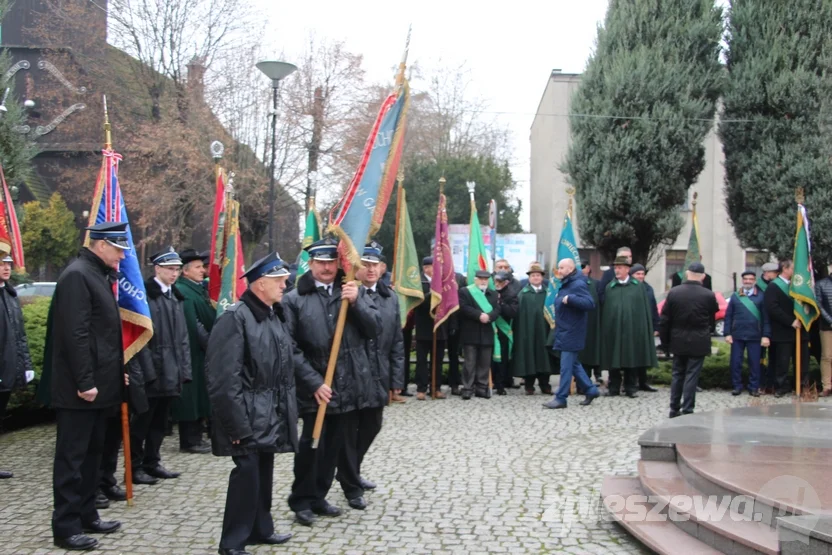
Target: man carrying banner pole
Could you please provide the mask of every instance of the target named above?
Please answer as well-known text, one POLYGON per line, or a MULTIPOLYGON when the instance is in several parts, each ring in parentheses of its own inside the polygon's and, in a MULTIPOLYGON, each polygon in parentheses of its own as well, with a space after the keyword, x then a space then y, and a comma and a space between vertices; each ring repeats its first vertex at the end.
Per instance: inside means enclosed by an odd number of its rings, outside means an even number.
MULTIPOLYGON (((789 286, 789 296, 794 299, 794 314, 799 325, 795 327, 795 386, 798 399, 801 395, 801 385, 808 382, 808 375, 802 377, 800 372, 808 369, 808 363, 803 363, 802 357, 806 357, 808 362, 809 350, 803 351, 808 342, 808 332, 811 325, 819 316, 820 311, 815 297, 814 276, 811 255, 811 245, 808 219, 804 203, 804 193, 803 188, 799 188, 796 195, 796 200, 798 204, 794 254, 793 274, 789 286), (807 331, 807 339, 803 341, 801 327, 807 331)), ((780 378, 778 374, 778 386, 782 385, 780 378)))

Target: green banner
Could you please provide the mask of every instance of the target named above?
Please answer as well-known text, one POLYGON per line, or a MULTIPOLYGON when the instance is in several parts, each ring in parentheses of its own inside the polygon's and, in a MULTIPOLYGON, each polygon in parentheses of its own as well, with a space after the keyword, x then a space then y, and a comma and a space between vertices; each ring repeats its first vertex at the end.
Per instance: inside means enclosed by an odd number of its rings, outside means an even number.
POLYGON ((811 257, 808 224, 804 206, 799 204, 797 216, 797 227, 795 239, 795 247, 793 260, 794 266, 794 273, 790 282, 789 293, 795 300, 795 317, 800 320, 805 330, 808 330, 812 322, 818 318, 819 310, 814 293, 814 280, 811 257))
POLYGON ((392 270, 391 280, 398 298, 400 310, 401 326, 405 326, 409 312, 424 301, 424 295, 421 283, 420 262, 416 248, 406 201, 406 191, 400 187, 398 207, 395 252, 395 259, 392 270))
POLYGON ((237 273, 238 263, 238 256, 242 256, 237 249, 238 242, 237 238, 239 231, 239 202, 230 198, 226 202, 227 217, 225 229, 226 235, 225 255, 221 263, 221 287, 217 304, 217 313, 218 317, 225 311, 227 307, 236 302, 240 292, 236 291, 238 279, 237 273))
MULTIPOLYGON (((302 243, 302 249, 312 244, 320 239, 320 228, 313 204, 310 208, 307 215, 305 226, 305 232, 302 243)), ((296 280, 300 278, 309 268, 309 254, 306 250, 301 250, 297 260, 298 266, 296 280)))
MULTIPOLYGON (((513 333, 510 325, 500 316, 492 325, 494 332, 494 348, 492 356, 493 360, 499 362, 502 360, 501 348, 498 335, 498 330, 508 337, 509 345, 509 359, 513 351, 513 333)), ((467 288, 480 309, 487 314, 491 312, 495 309, 488 301, 483 292, 475 285, 469 285, 467 288)))

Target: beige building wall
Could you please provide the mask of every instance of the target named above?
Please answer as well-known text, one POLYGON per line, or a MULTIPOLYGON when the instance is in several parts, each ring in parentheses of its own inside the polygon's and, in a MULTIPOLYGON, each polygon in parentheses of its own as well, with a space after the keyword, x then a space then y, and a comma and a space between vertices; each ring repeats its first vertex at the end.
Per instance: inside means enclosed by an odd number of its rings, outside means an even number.
MULTIPOLYGON (((553 262, 567 205, 566 178, 559 168, 566 155, 570 140, 569 114, 571 100, 580 82, 580 74, 564 74, 555 69, 549 78, 531 128, 530 137, 530 216, 531 232, 537 235, 539 254, 549 266, 553 262)), ((689 204, 682 213, 686 223, 676 241, 670 248, 657 254, 651 263, 647 278, 658 294, 668 288, 672 274, 680 264, 679 260, 687 249, 692 217, 690 201, 694 192, 698 193, 697 208, 701 253, 706 270, 711 276, 714 291, 727 292, 733 288, 733 273, 737 272, 737 279, 746 266, 746 253, 740 246, 735 236, 725 208, 723 150, 716 132, 714 128, 705 139, 705 167, 690 192, 689 204)), ((578 246, 583 248, 579 230, 580 224, 573 210, 578 246)))

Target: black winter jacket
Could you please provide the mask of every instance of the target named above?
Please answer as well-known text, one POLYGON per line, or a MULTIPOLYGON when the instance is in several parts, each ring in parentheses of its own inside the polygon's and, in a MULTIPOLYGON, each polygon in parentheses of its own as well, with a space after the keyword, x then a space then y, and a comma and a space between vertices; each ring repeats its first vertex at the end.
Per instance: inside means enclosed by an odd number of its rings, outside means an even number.
POLYGON ((61 273, 53 296, 54 318, 51 332, 52 342, 52 407, 59 409, 100 409, 116 406, 122 402, 124 386, 124 361, 120 312, 112 287, 117 281, 117 273, 89 250, 83 247, 78 257, 61 273), (78 391, 87 391, 97 387, 98 395, 92 403, 85 401, 78 396, 78 391))
POLYGON ((0 392, 7 392, 13 389, 25 386, 25 372, 33 370, 27 339, 25 332, 23 317, 16 290, 11 284, 7 283, 0 289, 0 310, 4 311, 0 319, 0 346, 2 350, 0 357, 0 392))
POLYGON ((297 421, 298 417, 293 362, 293 345, 286 326, 282 308, 279 304, 269 307, 247 290, 238 302, 228 307, 213 326, 206 356, 205 377, 211 406, 212 428, 212 453, 217 456, 238 456, 256 452, 282 453, 296 451, 298 446, 297 421), (240 440, 240 444, 234 445, 233 440, 240 440))
POLYGON ((189 336, 184 311, 184 298, 175 285, 171 286, 171 298, 167 298, 162 292, 161 286, 153 277, 145 281, 145 285, 154 333, 149 342, 129 363, 132 375, 134 370, 140 369, 144 377, 147 398, 172 397, 179 397, 182 390, 182 384, 192 380, 189 336))
MULTIPOLYGON (((434 318, 430 314, 431 297, 430 286, 430 281, 426 281, 426 276, 422 275, 422 285, 424 297, 424 301, 417 306, 413 311, 415 319, 415 339, 418 341, 432 341, 433 335, 434 318)), ((456 319, 452 316, 443 323, 436 332, 437 341, 444 341, 448 339, 450 329, 452 325, 456 328, 457 324, 456 319)))
MULTIPOLYGON (((334 282, 331 296, 317 290, 311 272, 306 272, 298 279, 295 289, 285 296, 282 303, 288 331, 295 343, 294 357, 295 377, 298 388, 298 407, 301 414, 317 411, 317 402, 314 398, 314 392, 323 384, 341 305, 341 285, 343 273, 339 272, 334 282)), ((370 407, 368 400, 376 391, 367 354, 366 341, 377 338, 381 330, 381 319, 375 306, 366 295, 360 295, 354 304, 349 307, 332 386, 332 397, 327 409, 329 414, 339 414, 370 407)))
POLYGON ((517 317, 519 309, 519 294, 523 287, 516 279, 512 277, 503 289, 497 291, 498 298, 498 302, 500 309, 500 314, 510 325, 515 317, 517 317))
POLYGON ((467 287, 459 290, 459 305, 461 334, 460 342, 464 345, 490 346, 494 344, 494 331, 492 323, 498 319, 500 315, 497 293, 491 289, 486 289, 485 297, 494 310, 487 313, 489 317, 489 323, 485 324, 481 323, 479 319, 483 311, 475 301, 467 287))
POLYGON ((361 294, 370 297, 378 312, 381 322, 381 332, 377 338, 367 339, 367 346, 368 356, 373 377, 377 381, 376 393, 369 398, 370 407, 375 408, 387 405, 389 400, 389 390, 404 388, 404 345, 398 298, 387 285, 380 281, 376 284, 376 292, 372 293, 362 286, 361 294))
POLYGON ((796 339, 795 329, 790 326, 795 321, 794 308, 794 299, 781 290, 777 282, 783 282, 780 277, 776 277, 768 286, 764 294, 764 306, 769 316, 772 342, 794 343, 796 339))
POLYGON ((711 330, 715 315, 719 308, 714 293, 696 281, 685 281, 680 285, 670 290, 662 310, 661 319, 661 339, 664 345, 669 345, 671 352, 677 356, 703 357, 711 354, 711 330))

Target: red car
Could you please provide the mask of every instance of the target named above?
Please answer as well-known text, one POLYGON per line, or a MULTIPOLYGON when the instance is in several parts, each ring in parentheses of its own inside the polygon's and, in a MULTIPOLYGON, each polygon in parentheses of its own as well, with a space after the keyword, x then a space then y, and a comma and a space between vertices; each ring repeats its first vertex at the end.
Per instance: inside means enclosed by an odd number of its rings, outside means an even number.
MULTIPOLYGON (((715 328, 714 333, 718 336, 723 336, 724 330, 724 321, 731 293, 728 300, 722 293, 717 292, 714 293, 717 300, 719 309, 715 316, 715 328)), ((663 297, 662 300, 658 302, 657 306, 659 314, 661 315, 665 301, 663 297)), ((664 296, 666 296, 665 292, 664 296)))

